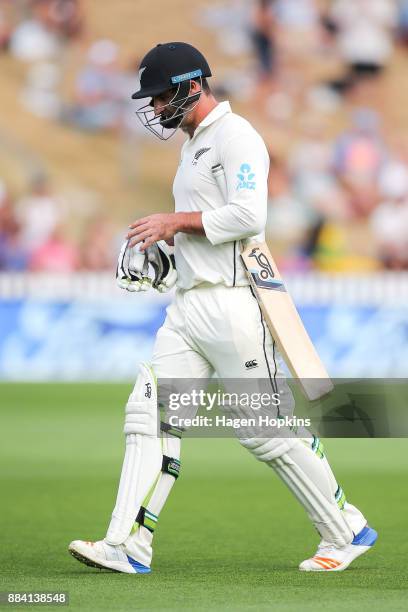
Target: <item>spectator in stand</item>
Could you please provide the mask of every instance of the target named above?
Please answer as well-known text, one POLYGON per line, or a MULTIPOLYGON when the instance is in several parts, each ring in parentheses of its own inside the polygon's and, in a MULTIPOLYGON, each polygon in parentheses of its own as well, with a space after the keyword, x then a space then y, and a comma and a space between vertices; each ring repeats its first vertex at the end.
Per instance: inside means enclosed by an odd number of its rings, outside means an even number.
POLYGON ((13 211, 12 201, 8 193, 4 184, 0 182, 0 270, 22 271, 27 268, 28 256, 27 251, 22 243, 19 232, 20 228, 13 211))
POLYGON ((70 242, 65 239, 62 228, 58 225, 49 236, 45 242, 32 251, 29 261, 29 268, 33 271, 42 271, 62 273, 69 273, 75 271, 78 267, 78 251, 70 242))
POLYGON ((10 41, 10 50, 12 54, 16 59, 27 62, 32 62, 52 60, 58 56, 61 48, 57 34, 50 29, 47 18, 46 5, 43 0, 37 0, 32 3, 32 13, 29 18, 22 21, 15 28, 10 41))
POLYGON ((285 258, 281 265, 285 270, 300 270, 308 267, 308 258, 304 248, 309 242, 309 237, 313 228, 318 222, 318 215, 305 204, 293 190, 289 174, 285 162, 271 157, 270 173, 268 179, 268 213, 267 232, 274 245, 275 254, 279 255, 285 252, 285 258))
POLYGON ((318 215, 334 219, 345 218, 349 216, 347 199, 342 188, 333 172, 332 163, 332 145, 324 136, 322 119, 317 115, 306 116, 302 120, 302 134, 290 153, 289 166, 295 193, 300 194, 306 205, 318 215))
POLYGON ((55 230, 63 218, 63 212, 59 203, 55 197, 51 192, 47 179, 44 175, 40 174, 33 178, 30 193, 17 202, 16 209, 16 213, 18 221, 21 227, 21 235, 23 243, 29 251, 33 251, 47 241, 50 236, 55 230))
POLYGON ((118 47, 112 40, 104 39, 93 43, 88 53, 87 64, 80 72, 76 81, 76 101, 72 106, 65 108, 62 114, 62 120, 72 124, 81 129, 89 131, 110 130, 116 130, 120 125, 124 106, 122 90, 124 76, 118 66, 118 47))
POLYGON ((379 255, 386 268, 393 269, 408 269, 408 167, 399 161, 391 161, 385 165, 380 175, 379 186, 382 200, 370 218, 371 228, 378 247, 379 255))
POLYGON ((398 36, 401 42, 406 46, 408 46, 408 0, 399 0, 399 6, 398 29, 398 36))
POLYGON ((286 56, 290 56, 297 62, 304 59, 305 55, 312 53, 317 45, 320 34, 320 15, 316 4, 316 0, 276 0, 274 7, 274 13, 278 29, 278 42, 282 53, 286 56))
POLYGON ((112 225, 108 219, 101 217, 93 220, 87 227, 82 238, 81 259, 80 267, 87 270, 111 270, 115 267, 116 251, 116 244, 114 232, 112 225))
POLYGON ((368 215, 376 205, 378 196, 376 186, 377 176, 386 158, 387 152, 380 134, 378 114, 369 109, 359 109, 352 115, 352 127, 338 138, 334 146, 334 170, 338 178, 348 194, 351 214, 356 217, 363 217, 368 215))
POLYGON ((30 66, 26 74, 26 81, 20 95, 20 103, 29 111, 33 114, 39 117, 54 120, 59 118, 62 104, 59 92, 59 87, 62 77, 62 73, 61 69, 56 63, 44 62, 37 62, 30 66))
POLYGON ((49 28, 57 33, 62 39, 69 40, 77 38, 82 34, 84 25, 82 1, 78 0, 44 0, 46 8, 46 18, 49 28))
POLYGON ((251 37, 256 55, 258 66, 258 72, 260 81, 262 82, 270 80, 273 74, 275 65, 275 53, 274 32, 275 20, 273 10, 273 6, 274 0, 257 0, 252 12, 251 37))
POLYGON ((3 6, 0 2, 0 51, 4 51, 8 49, 11 36, 11 30, 12 32, 11 25, 9 19, 9 15, 7 11, 7 7, 3 6))
POLYGON ((317 9, 315 0, 276 0, 275 11, 276 16, 281 26, 289 30, 296 31, 309 31, 317 26, 319 18, 319 13, 317 9))
POLYGON ((340 55, 350 71, 345 80, 353 80, 368 76, 374 76, 380 74, 391 58, 393 47, 393 38, 394 30, 397 24, 397 8, 394 0, 335 0, 330 13, 331 22, 337 30, 337 42, 340 55))

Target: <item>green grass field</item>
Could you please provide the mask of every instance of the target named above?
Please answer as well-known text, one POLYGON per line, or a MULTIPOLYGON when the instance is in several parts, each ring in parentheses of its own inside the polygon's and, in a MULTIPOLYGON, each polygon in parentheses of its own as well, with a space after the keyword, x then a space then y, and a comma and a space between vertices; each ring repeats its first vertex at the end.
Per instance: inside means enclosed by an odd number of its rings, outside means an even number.
POLYGON ((328 456, 349 499, 360 506, 380 533, 377 545, 344 573, 302 574, 297 569, 298 563, 313 552, 318 539, 302 510, 272 471, 257 462, 233 440, 184 440, 181 475, 159 520, 152 575, 134 576, 97 571, 80 564, 66 552, 71 539, 100 539, 104 535, 114 502, 123 449, 123 408, 130 385, 28 385, 4 384, 0 386, 1 434, 1 551, 0 590, 69 591, 71 609, 92 610, 346 610, 407 610, 407 576, 408 440, 326 440, 328 456))

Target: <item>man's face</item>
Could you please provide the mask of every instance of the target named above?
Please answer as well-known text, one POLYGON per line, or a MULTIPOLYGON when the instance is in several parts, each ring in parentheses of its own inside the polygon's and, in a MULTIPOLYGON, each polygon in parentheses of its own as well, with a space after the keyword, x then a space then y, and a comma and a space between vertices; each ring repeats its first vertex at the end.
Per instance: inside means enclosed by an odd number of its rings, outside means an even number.
POLYGON ((150 103, 154 110, 156 117, 160 117, 160 124, 167 129, 174 129, 180 125, 180 116, 172 119, 173 115, 177 114, 178 108, 177 106, 170 104, 176 93, 177 89, 170 89, 160 94, 153 97, 151 103, 150 103))
MULTIPOLYGON (((180 106, 176 104, 170 104, 177 93, 177 88, 167 90, 163 93, 153 97, 150 103, 154 110, 156 117, 160 117, 160 124, 167 129, 174 129, 178 127, 185 128, 192 122, 191 113, 187 112, 192 103, 180 106), (180 120, 180 113, 184 113, 185 113, 181 123, 180 120), (177 116, 173 118, 174 114, 177 116)), ((191 81, 189 95, 195 94, 201 91, 201 87, 196 82, 191 81)))

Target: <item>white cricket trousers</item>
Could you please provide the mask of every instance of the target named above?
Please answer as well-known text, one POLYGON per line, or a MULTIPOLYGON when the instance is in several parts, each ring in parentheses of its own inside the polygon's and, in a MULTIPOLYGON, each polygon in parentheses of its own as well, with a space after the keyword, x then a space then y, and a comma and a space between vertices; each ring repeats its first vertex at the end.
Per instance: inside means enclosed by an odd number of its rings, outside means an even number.
MULTIPOLYGON (((166 320, 158 333, 153 355, 153 368, 158 379, 209 378, 215 372, 219 379, 269 379, 273 391, 285 399, 279 408, 281 416, 292 415, 294 410, 293 396, 284 378, 283 363, 264 320, 259 306, 249 286, 231 287, 218 286, 202 286, 188 290, 177 290, 173 303, 168 307, 166 320)), ((302 505, 324 541, 339 546, 349 544, 366 523, 366 519, 356 507, 346 502, 342 489, 338 484, 332 472, 319 439, 308 433, 305 437, 300 432, 290 439, 278 436, 268 439, 263 435, 239 440, 256 458, 272 467, 302 505)))
POLYGON ((276 379, 284 376, 282 368, 283 364, 257 302, 249 286, 231 287, 220 285, 207 285, 185 290, 177 290, 174 300, 167 309, 167 316, 163 325, 158 332, 154 349, 152 365, 157 378, 209 378, 215 373, 220 378, 249 378, 270 379, 272 385, 276 386, 276 379))

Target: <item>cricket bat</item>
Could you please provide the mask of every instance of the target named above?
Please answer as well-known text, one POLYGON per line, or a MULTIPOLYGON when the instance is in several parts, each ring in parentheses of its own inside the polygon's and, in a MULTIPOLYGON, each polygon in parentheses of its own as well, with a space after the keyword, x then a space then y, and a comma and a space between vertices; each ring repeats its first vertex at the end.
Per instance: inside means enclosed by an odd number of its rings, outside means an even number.
MULTIPOLYGON (((246 240, 243 244, 241 258, 249 280, 257 300, 261 308, 269 329, 290 372, 300 385, 303 392, 309 400, 316 400, 330 392, 334 387, 332 382, 305 328, 292 299, 286 289, 282 278, 266 243, 257 243, 246 240)), ((213 175, 222 194, 227 203, 228 197, 224 170, 220 164, 212 168, 213 175)))

